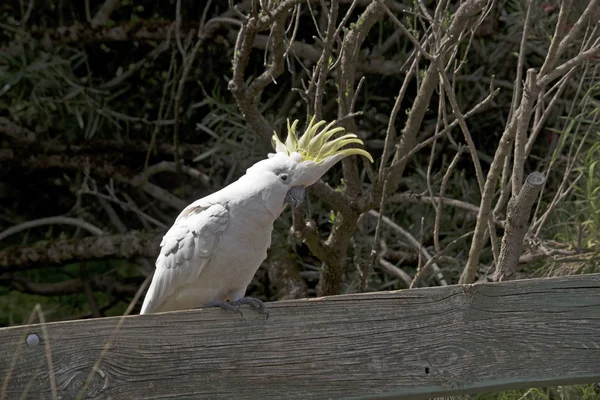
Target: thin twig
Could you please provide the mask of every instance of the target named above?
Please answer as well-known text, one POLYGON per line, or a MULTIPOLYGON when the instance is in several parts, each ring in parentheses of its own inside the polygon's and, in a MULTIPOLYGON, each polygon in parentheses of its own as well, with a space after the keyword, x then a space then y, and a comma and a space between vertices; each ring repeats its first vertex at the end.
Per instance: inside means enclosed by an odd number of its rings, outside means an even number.
POLYGON ((442 64, 438 61, 436 63, 446 95, 451 104, 453 113, 464 136, 475 168, 476 175, 480 190, 482 193, 485 181, 485 180, 476 147, 466 123, 465 118, 459 107, 457 98, 442 64))
POLYGON ((534 144, 545 123, 550 116, 553 112, 558 100, 562 98, 562 95, 567 86, 570 81, 570 79, 573 75, 575 70, 573 69, 562 78, 558 84, 558 88, 556 92, 550 102, 545 108, 541 116, 538 120, 533 127, 530 135, 525 146, 525 152, 524 157, 528 157, 530 154, 534 144))
POLYGON ((135 74, 139 70, 151 60, 153 60, 165 51, 170 47, 170 37, 152 50, 138 62, 129 65, 126 71, 99 86, 100 89, 112 89, 120 85, 135 74))
POLYGON ((88 179, 84 181, 77 194, 88 194, 117 204, 124 210, 133 212, 141 219, 149 222, 160 228, 166 229, 167 225, 144 212, 139 209, 136 205, 129 202, 125 202, 119 199, 111 188, 107 185, 108 195, 98 192, 95 184, 92 180, 88 179))
POLYGON ((380 163, 378 174, 379 181, 383 182, 384 167, 387 163, 389 157, 391 144, 393 139, 392 132, 396 131, 394 127, 397 115, 399 111, 410 81, 415 71, 418 60, 417 56, 412 63, 404 78, 403 82, 397 96, 396 97, 395 102, 389 117, 386 133, 383 152, 380 163))
POLYGON ((80 276, 83 288, 83 291, 91 310, 93 318, 98 318, 103 317, 97 303, 94 297, 93 290, 89 280, 89 270, 87 261, 80 264, 80 276))
POLYGON ((405 283, 407 287, 410 287, 412 279, 408 274, 401 269, 385 259, 382 254, 378 261, 380 268, 386 272, 399 278, 405 283))
MULTIPOLYGON (((389 176, 394 176, 399 168, 405 162, 416 153, 433 142, 436 139, 444 135, 445 135, 458 125, 458 120, 455 120, 438 133, 416 145, 404 155, 393 162, 392 165, 385 169, 385 173, 389 176)), ((498 88, 464 115, 464 118, 467 119, 480 111, 485 107, 487 107, 494 97, 499 93, 500 89, 498 88)))
POLYGON ((339 6, 339 0, 333 0, 329 9, 328 22, 326 36, 323 42, 323 48, 320 58, 315 67, 315 71, 312 76, 307 97, 314 100, 313 104, 309 104, 309 113, 313 115, 319 122, 322 118, 322 105, 325 92, 324 88, 329 70, 327 64, 329 63, 332 51, 332 47, 335 40, 335 29, 339 6))
MULTIPOLYGON (((382 221, 392 228, 396 232, 398 233, 406 239, 412 247, 421 252, 422 254, 428 261, 432 259, 432 257, 426 249, 422 247, 418 240, 416 240, 412 234, 402 228, 386 216, 381 216, 382 221)), ((436 277, 441 285, 446 285, 448 284, 443 275, 438 265, 434 262, 432 262, 431 266, 434 270, 436 274, 436 277)), ((372 210, 367 213, 374 217, 379 218, 379 213, 373 210, 372 210)))
POLYGON ((567 188, 567 180, 570 176, 576 164, 576 161, 580 153, 583 149, 589 136, 593 131, 600 117, 599 113, 595 113, 592 122, 588 126, 588 128, 582 138, 573 155, 569 154, 568 158, 572 161, 567 166, 556 194, 544 213, 540 218, 533 223, 531 229, 535 231, 534 237, 538 237, 540 234, 544 224, 554 208, 566 198, 567 193, 571 191, 576 183, 581 178, 581 174, 567 188))
MULTIPOLYGON (((168 115, 170 111, 169 106, 165 112, 164 108, 167 97, 167 92, 170 85, 172 89, 175 87, 174 80, 177 75, 176 58, 176 51, 172 51, 171 58, 167 72, 167 76, 162 90, 162 94, 159 106, 158 114, 158 118, 161 119, 166 115, 168 115), (173 79, 170 77, 173 76, 173 79)), ((148 167, 150 157, 152 152, 155 148, 156 142, 156 138, 160 129, 160 127, 157 123, 154 127, 150 142, 148 145, 148 147, 144 164, 144 168, 148 167)), ((171 104, 169 101, 169 105, 171 104)))
POLYGON ((35 2, 33 1, 35 0, 31 0, 28 2, 28 6, 27 9, 22 17, 21 24, 20 22, 21 28, 23 28, 26 26, 27 22, 29 19, 33 10, 35 2))
MULTIPOLYGON (((90 21, 88 20, 91 24, 94 27, 106 25, 110 16, 114 9, 118 7, 120 3, 120 0, 105 0, 101 7, 90 21)), ((86 12, 90 12, 87 9, 86 12)))
POLYGON ((434 224, 434 247, 437 253, 441 250, 439 241, 439 237, 441 221, 442 208, 444 204, 445 198, 444 200, 445 191, 451 175, 459 160, 463 152, 464 147, 461 146, 453 158, 444 175, 442 181, 440 188, 439 195, 439 200, 437 204, 436 210, 436 214, 434 224))
MULTIPOLYGON (((475 168, 476 175, 480 190, 483 193, 485 182, 481 165, 475 144, 473 140, 457 101, 454 90, 450 83, 446 73, 438 59, 436 59, 436 64, 447 96, 451 104, 453 112, 464 136, 475 168)), ((494 259, 497 259, 499 252, 498 240, 495 231, 495 227, 493 221, 493 216, 490 212, 487 216, 488 220, 488 231, 490 235, 491 242, 494 259)))
MULTIPOLYGON (((175 96, 174 103, 174 124, 173 133, 174 155, 174 160, 177 171, 180 171, 179 146, 179 128, 180 110, 184 87, 191 68, 202 45, 207 36, 203 34, 203 30, 205 29, 204 20, 213 0, 208 0, 204 8, 203 17, 198 28, 198 37, 194 46, 189 55, 182 53, 183 61, 183 68, 175 96)), ((179 34, 179 26, 175 33, 179 34)), ((180 19, 178 19, 178 24, 180 24, 180 19)), ((180 6, 176 7, 179 11, 180 6)), ((180 1, 178 0, 178 6, 180 1)))
POLYGON ((415 193, 399 193, 386 197, 386 204, 399 203, 432 204, 433 205, 442 201, 444 205, 459 208, 476 214, 480 208, 476 205, 463 201, 446 197, 442 199, 438 196, 433 196, 433 197, 415 193))
POLYGON ((71 225, 84 229, 95 235, 105 235, 106 232, 92 224, 85 221, 79 218, 75 218, 60 216, 55 216, 28 221, 6 229, 0 233, 0 241, 16 233, 29 229, 41 226, 60 224, 71 225))
POLYGON ((534 1, 529 0, 528 4, 521 37, 519 54, 512 98, 510 111, 508 119, 510 119, 516 110, 519 103, 518 101, 521 97, 521 90, 523 71, 523 67, 525 60, 527 42, 529 29, 531 21, 531 11, 534 1))
POLYGON ((419 42, 402 23, 392 12, 382 0, 376 0, 384 9, 390 18, 400 29, 404 35, 408 38, 423 57, 431 61, 434 57, 430 54, 423 48, 419 42))
POLYGON ((445 248, 438 252, 429 260, 427 262, 415 276, 408 288, 412 288, 418 285, 418 284, 427 270, 434 264, 434 262, 455 246, 459 242, 473 235, 474 231, 471 231, 450 242, 445 248))
MULTIPOLYGON (((378 253, 378 246, 380 242, 381 226, 382 218, 384 214, 385 200, 385 191, 381 197, 377 218, 377 222, 374 236, 370 254, 367 264, 363 270, 363 278, 359 282, 359 291, 364 291, 366 284, 369 275, 372 270, 374 263, 378 253)), ((387 185, 384 181, 384 187, 387 185)))
MULTIPOLYGON (((515 136, 513 161, 512 180, 512 196, 516 197, 521 189, 524 174, 525 154, 525 148, 527 137, 527 129, 518 129, 515 136)), ((525 45, 527 38, 531 17, 531 10, 533 1, 529 1, 526 15, 525 24, 523 30, 523 36, 520 47, 517 75, 515 82, 515 86, 516 92, 513 96, 513 100, 511 110, 513 106, 516 110, 517 99, 520 95, 522 70, 525 54, 525 45)))

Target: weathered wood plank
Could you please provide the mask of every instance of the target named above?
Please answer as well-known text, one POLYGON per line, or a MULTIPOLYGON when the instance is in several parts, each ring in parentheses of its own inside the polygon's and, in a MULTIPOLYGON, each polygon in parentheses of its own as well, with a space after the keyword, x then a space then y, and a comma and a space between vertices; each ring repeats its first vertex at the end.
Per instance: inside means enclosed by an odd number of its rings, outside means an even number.
MULTIPOLYGON (((270 304, 271 316, 269 321, 247 308, 244 319, 223 310, 215 309, 127 317, 86 393, 86 398, 143 399, 174 398, 300 399, 311 398, 378 398, 421 399, 433 396, 539 385, 596 382, 600 380, 600 274, 571 277, 351 295, 270 304)), ((67 399, 74 398, 118 323, 119 317, 46 324, 59 397, 67 399)), ((6 398, 17 398, 27 389, 30 398, 51 398, 49 374, 43 334, 40 325, 0 329, 0 384, 7 384, 6 398), (33 332, 42 338, 38 345, 26 346, 25 337, 33 332), (11 361, 17 349, 19 354, 11 371, 11 361)))

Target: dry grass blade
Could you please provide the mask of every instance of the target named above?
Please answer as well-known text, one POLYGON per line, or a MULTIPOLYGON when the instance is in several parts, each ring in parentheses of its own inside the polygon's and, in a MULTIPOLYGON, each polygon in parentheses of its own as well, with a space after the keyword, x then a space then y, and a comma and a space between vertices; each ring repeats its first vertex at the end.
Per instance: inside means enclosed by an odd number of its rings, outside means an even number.
POLYGON ((58 399, 55 378, 54 373, 54 369, 52 359, 51 347, 44 316, 40 305, 36 304, 35 310, 38 316, 43 336, 44 344, 45 348, 45 352, 48 368, 48 374, 50 382, 51 390, 53 399, 58 399))
MULTIPOLYGON (((36 304, 27 321, 27 325, 32 325, 34 318, 37 315, 42 332, 43 340, 45 348, 45 352, 52 399, 58 399, 57 390, 55 379, 50 342, 49 337, 45 323, 45 318, 40 304, 36 304)), ((22 337, 22 340, 18 343, 13 355, 8 372, 4 378, 2 389, 0 392, 0 399, 4 400, 6 398, 8 387, 12 374, 19 359, 24 344, 28 342, 29 336, 29 329, 26 329, 22 337)), ((26 395, 28 390, 41 367, 40 365, 32 375, 22 395, 22 397, 26 395)), ((40 340, 36 335, 34 339, 40 340)))
POLYGON ((94 376, 97 372, 102 361, 108 352, 117 336, 122 326, 125 321, 125 317, 129 315, 135 306, 148 285, 152 279, 152 275, 149 275, 144 281, 130 303, 127 309, 121 318, 120 317, 114 330, 95 363, 89 375, 77 396, 77 399, 82 399, 94 376))

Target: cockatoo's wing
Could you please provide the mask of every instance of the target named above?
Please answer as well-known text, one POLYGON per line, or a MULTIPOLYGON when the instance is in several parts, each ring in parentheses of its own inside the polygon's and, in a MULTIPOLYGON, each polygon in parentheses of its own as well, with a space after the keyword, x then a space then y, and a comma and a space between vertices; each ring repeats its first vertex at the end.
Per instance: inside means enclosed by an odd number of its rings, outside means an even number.
POLYGON ((209 261, 221 235, 226 229, 228 225, 229 215, 228 209, 222 204, 215 204, 202 206, 192 204, 182 212, 174 224, 165 235, 161 243, 161 252, 157 259, 155 273, 142 307, 141 314, 153 312, 179 287, 198 278, 203 269, 209 261))

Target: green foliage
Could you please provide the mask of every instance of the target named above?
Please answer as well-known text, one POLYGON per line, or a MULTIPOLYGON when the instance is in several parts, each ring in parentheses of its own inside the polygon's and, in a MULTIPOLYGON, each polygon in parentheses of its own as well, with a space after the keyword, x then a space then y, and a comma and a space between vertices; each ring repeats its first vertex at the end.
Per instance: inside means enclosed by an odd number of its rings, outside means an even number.
MULTIPOLYGON (((47 320, 62 320, 71 319, 75 316, 85 316, 90 315, 91 311, 88 298, 82 293, 47 296, 38 295, 12 290, 0 285, 0 327, 26 323, 36 304, 40 304, 47 320)), ((47 284, 58 283, 76 279, 81 276, 81 268, 85 265, 89 276, 97 276, 112 277, 117 281, 125 283, 140 278, 139 266, 123 261, 113 260, 69 264, 59 268, 50 268, 27 271, 19 276, 34 284, 47 284)), ((128 299, 124 299, 109 292, 94 291, 93 295, 96 303, 105 316, 117 316, 122 315, 129 304, 128 299)))
POLYGON ((118 127, 118 113, 114 112, 109 106, 114 99, 119 96, 119 92, 112 93, 91 87, 86 76, 78 77, 74 71, 87 69, 87 53, 71 47, 50 47, 46 48, 36 41, 32 41, 23 46, 23 52, 15 56, 3 53, 0 66, 0 109, 6 109, 12 120, 25 126, 35 126, 39 131, 55 130, 64 133, 69 140, 81 137, 89 140, 109 126, 118 127))
MULTIPOLYGON (((209 160, 222 162, 231 172, 231 168, 235 169, 239 167, 243 170, 264 156, 265 144, 260 141, 256 135, 250 133, 248 128, 236 105, 227 97, 221 94, 220 86, 215 84, 210 95, 206 95, 202 101, 191 104, 189 110, 190 114, 200 109, 205 110, 205 115, 200 122, 196 123, 196 131, 198 135, 206 136, 207 150, 194 158, 194 162, 209 160)), ((273 100, 264 103, 260 112, 265 112, 273 105, 273 100)))
MULTIPOLYGON (((580 185, 576 185, 575 196, 582 199, 582 213, 587 216, 581 223, 585 231, 584 243, 586 247, 599 249, 600 243, 600 129, 596 128, 596 132, 590 137, 590 144, 589 149, 583 158, 582 166, 579 168, 583 178, 580 185)), ((596 109, 593 113, 597 115, 600 109, 596 109)))
POLYGON ((561 386, 553 388, 534 388, 526 390, 515 390, 502 392, 494 394, 482 394, 470 396, 470 400, 600 400, 600 391, 596 385, 579 385, 575 386, 561 386))
POLYGON ((564 158, 560 155, 567 150, 572 156, 579 149, 579 156, 574 160, 575 166, 571 180, 573 189, 569 200, 559 208, 553 218, 553 224, 550 229, 554 231, 556 239, 568 242, 574 245, 589 249, 598 249, 600 242, 600 130, 598 124, 600 110, 593 99, 600 91, 600 84, 596 84, 585 95, 580 105, 582 112, 574 117, 566 119, 565 127, 561 130, 553 130, 560 133, 560 139, 551 161, 551 166, 557 167, 559 171, 563 168, 564 158))

